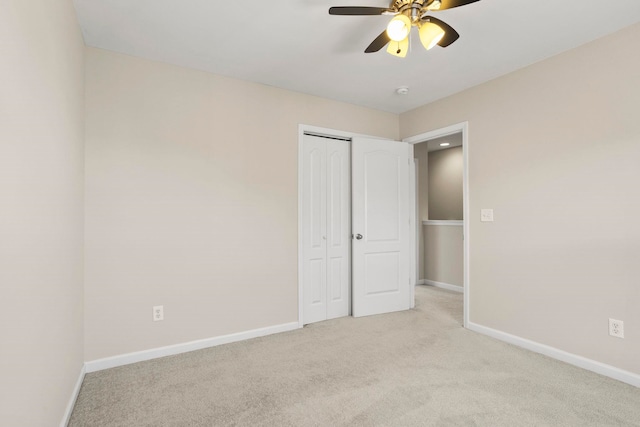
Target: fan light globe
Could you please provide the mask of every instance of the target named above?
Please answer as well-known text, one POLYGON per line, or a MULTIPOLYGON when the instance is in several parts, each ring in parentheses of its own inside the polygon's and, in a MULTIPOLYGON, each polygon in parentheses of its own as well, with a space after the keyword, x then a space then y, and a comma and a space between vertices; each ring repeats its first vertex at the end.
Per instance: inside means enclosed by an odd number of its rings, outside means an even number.
POLYGON ((443 29, 439 26, 431 22, 426 22, 420 27, 419 32, 419 36, 422 43, 426 50, 430 50, 432 48, 444 37, 445 33, 443 29))
POLYGON ((394 17, 389 23, 386 31, 389 38, 394 41, 399 42, 404 40, 408 35, 410 31, 411 27, 411 20, 406 15, 400 14, 394 17))

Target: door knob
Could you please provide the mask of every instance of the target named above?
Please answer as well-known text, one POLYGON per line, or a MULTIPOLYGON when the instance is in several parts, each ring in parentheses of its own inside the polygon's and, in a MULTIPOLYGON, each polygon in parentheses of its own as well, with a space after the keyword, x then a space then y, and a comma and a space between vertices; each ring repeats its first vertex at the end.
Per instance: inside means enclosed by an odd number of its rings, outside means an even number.
POLYGON ((358 240, 360 240, 364 237, 360 234, 356 234, 356 239, 358 240))

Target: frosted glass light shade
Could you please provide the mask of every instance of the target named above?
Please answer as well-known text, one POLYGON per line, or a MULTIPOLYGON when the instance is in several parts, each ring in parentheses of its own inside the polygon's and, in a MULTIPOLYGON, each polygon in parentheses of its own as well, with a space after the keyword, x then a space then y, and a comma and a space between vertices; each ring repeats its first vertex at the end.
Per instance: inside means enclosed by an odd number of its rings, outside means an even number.
POLYGON ((388 36, 392 41, 399 42, 405 39, 408 35, 411 29, 411 20, 406 15, 400 14, 394 17, 389 23, 386 31, 388 36))
POLYGON ((442 39, 445 34, 444 30, 439 26, 431 22, 427 22, 422 24, 419 31, 420 40, 426 50, 430 50, 432 48, 442 39))
POLYGON ((388 43, 387 50, 388 53, 395 56, 405 58, 409 49, 409 37, 407 37, 403 40, 398 42, 393 40, 388 43))

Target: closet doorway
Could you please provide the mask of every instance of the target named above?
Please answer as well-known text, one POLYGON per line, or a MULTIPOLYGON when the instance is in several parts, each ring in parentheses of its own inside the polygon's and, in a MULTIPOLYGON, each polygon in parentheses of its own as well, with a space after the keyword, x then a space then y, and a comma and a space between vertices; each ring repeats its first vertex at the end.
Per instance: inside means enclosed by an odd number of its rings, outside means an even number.
POLYGON ((350 135, 338 132, 320 132, 301 126, 299 144, 299 210, 299 247, 298 251, 299 285, 299 324, 302 325, 352 314, 356 317, 405 310, 412 306, 413 254, 413 238, 411 218, 413 210, 411 203, 413 147, 404 142, 350 135))

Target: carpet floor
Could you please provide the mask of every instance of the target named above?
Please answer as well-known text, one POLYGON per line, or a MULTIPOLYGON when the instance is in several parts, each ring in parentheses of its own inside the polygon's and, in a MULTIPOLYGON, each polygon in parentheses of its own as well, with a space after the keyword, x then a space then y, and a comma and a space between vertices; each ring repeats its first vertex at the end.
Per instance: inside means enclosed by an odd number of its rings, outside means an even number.
POLYGON ((419 285, 416 290, 416 308, 409 311, 355 319, 349 317, 313 324, 298 330, 87 374, 70 421, 71 426, 491 426, 640 426, 640 389, 507 344, 462 328, 462 295, 443 290, 419 285))

